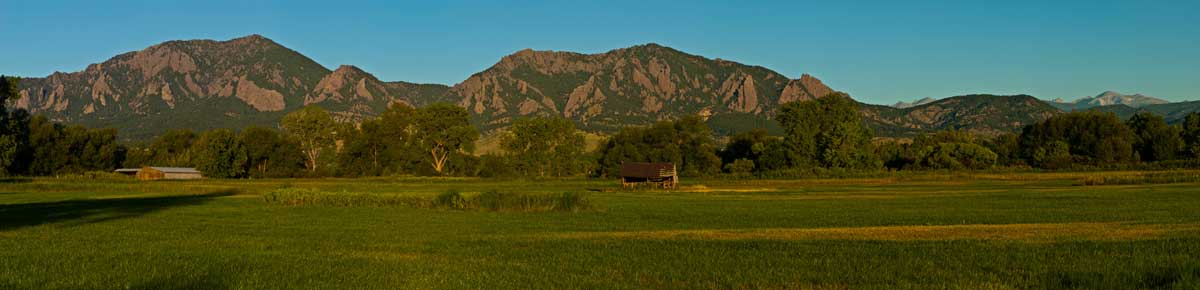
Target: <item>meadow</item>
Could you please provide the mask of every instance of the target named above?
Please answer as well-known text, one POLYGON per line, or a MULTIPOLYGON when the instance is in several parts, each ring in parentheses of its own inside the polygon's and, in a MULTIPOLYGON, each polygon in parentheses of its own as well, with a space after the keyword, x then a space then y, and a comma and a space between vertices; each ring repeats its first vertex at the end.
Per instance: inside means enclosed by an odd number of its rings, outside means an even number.
POLYGON ((1200 281, 1200 180, 1196 171, 1167 172, 1011 173, 928 173, 862 178, 777 180, 685 179, 679 191, 623 190, 614 181, 589 179, 507 180, 464 178, 417 178, 140 181, 115 178, 41 178, 0 180, 0 289, 716 289, 1199 289, 1200 281), (482 202, 485 192, 586 197, 587 207, 570 210, 534 207, 541 210, 493 210, 434 206, 439 196, 451 191, 482 202), (294 192, 322 195, 302 202, 278 202, 279 194, 294 192), (325 202, 325 196, 354 196, 343 201, 325 202))

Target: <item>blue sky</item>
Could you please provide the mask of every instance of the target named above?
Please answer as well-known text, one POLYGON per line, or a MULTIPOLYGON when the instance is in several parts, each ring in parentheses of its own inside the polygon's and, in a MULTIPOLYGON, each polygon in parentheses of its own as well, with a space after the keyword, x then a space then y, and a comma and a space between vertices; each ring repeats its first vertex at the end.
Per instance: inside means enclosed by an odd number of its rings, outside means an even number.
POLYGON ((1046 99, 1060 97, 1071 99, 1108 90, 1151 95, 1176 101, 1200 99, 1200 20, 1188 19, 1200 13, 1200 1, 655 1, 418 1, 152 1, 37 1, 3 0, 0 8, 0 74, 42 77, 55 71, 77 71, 120 53, 137 50, 170 39, 225 39, 259 33, 302 53, 332 69, 341 64, 354 64, 384 80, 453 84, 494 64, 503 56, 524 48, 595 53, 652 41, 690 53, 768 67, 795 79, 807 72, 865 102, 884 103, 927 97, 937 98, 971 93, 1030 94, 1046 99))

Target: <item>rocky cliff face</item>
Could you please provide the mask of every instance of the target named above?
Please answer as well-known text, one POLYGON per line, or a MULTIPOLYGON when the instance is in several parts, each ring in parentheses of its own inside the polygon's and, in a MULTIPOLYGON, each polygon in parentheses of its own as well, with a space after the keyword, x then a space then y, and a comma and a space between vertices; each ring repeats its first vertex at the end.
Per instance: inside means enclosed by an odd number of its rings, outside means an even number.
POLYGON ((492 67, 469 78, 451 89, 449 95, 460 98, 458 103, 474 113, 485 129, 503 127, 514 118, 526 116, 559 116, 576 120, 586 129, 608 131, 627 125, 646 124, 653 121, 703 113, 710 115, 738 113, 768 117, 781 103, 811 99, 834 91, 813 77, 806 74, 796 81, 762 67, 744 65, 729 61, 708 59, 654 44, 648 44, 596 54, 583 54, 564 52, 524 50, 505 57, 492 67))
POLYGON ((147 115, 172 111, 182 104, 202 103, 216 99, 235 99, 247 109, 260 112, 274 112, 301 105, 298 98, 308 91, 320 76, 329 73, 327 69, 299 54, 257 34, 227 41, 196 40, 167 42, 138 51, 120 55, 102 63, 90 65, 84 71, 72 73, 56 73, 44 78, 23 79, 22 85, 23 98, 19 106, 66 121, 109 117, 147 115))
MULTIPOLYGON (((138 51, 122 54, 78 72, 23 79, 20 87, 24 96, 16 105, 63 122, 118 128, 126 139, 146 139, 172 128, 208 129, 215 128, 240 128, 252 125, 276 126, 283 114, 307 105, 322 106, 344 121, 355 121, 378 114, 394 103, 422 106, 434 102, 452 102, 467 108, 483 132, 504 127, 515 118, 530 116, 559 116, 576 121, 585 131, 612 132, 622 127, 691 115, 706 117, 717 132, 728 134, 774 125, 770 119, 782 103, 812 100, 835 91, 807 73, 794 80, 766 68, 692 55, 659 45, 648 44, 596 54, 524 50, 505 57, 491 67, 454 86, 382 81, 354 66, 345 65, 331 71, 304 56, 262 36, 254 35, 225 41, 201 40, 167 42, 138 51)), ((1057 111, 1029 96, 968 96, 945 99, 905 109, 863 104, 862 112, 879 136, 902 136, 939 129, 967 129, 985 133, 1009 132, 1057 111)))
POLYGON ((304 96, 303 105, 317 105, 329 110, 340 119, 350 121, 356 121, 367 117, 376 116, 394 103, 401 103, 411 106, 423 105, 428 101, 445 94, 449 87, 441 85, 416 84, 403 82, 382 82, 372 75, 356 67, 348 65, 342 65, 331 73, 322 78, 308 94, 304 96))
POLYGON ((201 130, 216 127, 243 127, 249 125, 274 126, 282 114, 308 104, 317 104, 331 109, 338 115, 350 119, 375 114, 393 102, 418 103, 413 99, 425 99, 427 95, 445 95, 446 86, 382 82, 354 67, 346 66, 332 72, 310 59, 258 34, 226 41, 201 40, 171 41, 116 56, 102 63, 89 65, 84 71, 69 73, 55 73, 43 78, 26 78, 21 81, 22 97, 17 106, 59 121, 95 126, 115 126, 129 139, 156 135, 167 129, 177 127, 201 130))

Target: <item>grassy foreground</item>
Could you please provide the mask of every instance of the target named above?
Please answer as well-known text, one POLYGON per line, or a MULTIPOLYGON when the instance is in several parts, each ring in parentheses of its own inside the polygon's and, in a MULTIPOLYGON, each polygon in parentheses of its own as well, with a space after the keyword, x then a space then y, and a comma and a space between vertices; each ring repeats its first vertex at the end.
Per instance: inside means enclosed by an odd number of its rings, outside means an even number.
POLYGON ((23 179, 0 181, 0 289, 523 289, 568 288, 590 289, 697 288, 750 289, 1200 289, 1200 183, 1079 186, 1084 178, 1141 174, 1134 172, 929 175, 890 178, 775 181, 685 180, 682 191, 621 192, 614 182, 599 180, 524 181, 461 179, 362 179, 142 182, 127 180, 23 179), (284 187, 340 192, 431 198, 452 188, 468 195, 494 190, 537 193, 587 192, 596 210, 573 212, 474 211, 396 206, 288 206, 265 202, 263 195, 284 187))

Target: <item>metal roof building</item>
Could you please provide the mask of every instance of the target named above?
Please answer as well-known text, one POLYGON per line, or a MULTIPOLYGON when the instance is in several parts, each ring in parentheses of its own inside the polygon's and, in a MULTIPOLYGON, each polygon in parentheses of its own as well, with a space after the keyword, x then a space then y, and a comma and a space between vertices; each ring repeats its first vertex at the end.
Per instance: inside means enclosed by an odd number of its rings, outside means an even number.
POLYGON ((141 180, 175 179, 198 179, 203 178, 202 174, 194 168, 184 167, 144 167, 140 168, 132 168, 118 169, 113 172, 135 176, 141 180))

